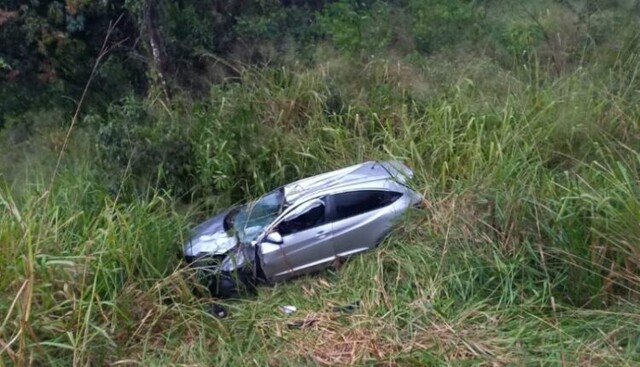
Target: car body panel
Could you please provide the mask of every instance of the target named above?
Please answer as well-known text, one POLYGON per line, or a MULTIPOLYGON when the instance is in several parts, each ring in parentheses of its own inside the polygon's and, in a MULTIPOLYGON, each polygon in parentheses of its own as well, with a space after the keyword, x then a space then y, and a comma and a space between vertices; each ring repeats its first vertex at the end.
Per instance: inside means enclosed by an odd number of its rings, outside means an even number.
POLYGON ((273 281, 313 271, 334 260, 334 251, 331 241, 331 223, 326 222, 329 212, 328 203, 323 199, 312 199, 290 209, 277 221, 270 227, 269 232, 278 231, 282 239, 282 244, 277 244, 278 250, 274 252, 271 246, 266 246, 264 251, 260 250, 262 269, 267 279, 273 281), (321 210, 322 214, 321 222, 308 228, 291 233, 285 232, 282 227, 287 222, 308 214, 312 210, 321 210))
POLYGON ((332 222, 333 242, 337 257, 345 257, 374 248, 384 236, 391 228, 391 223, 396 214, 390 206, 389 206, 332 222))
POLYGON ((413 172, 407 167, 401 163, 396 161, 382 162, 371 161, 303 179, 284 186, 285 196, 287 203, 293 204, 304 198, 312 196, 318 197, 322 195, 322 191, 327 191, 361 187, 366 186, 373 182, 385 182, 391 180, 404 184, 413 176, 413 172))
POLYGON ((224 228, 224 219, 231 209, 227 209, 199 225, 192 231, 192 235, 190 239, 184 247, 184 256, 187 258, 196 258, 202 256, 206 256, 223 255, 237 245, 237 240, 233 237, 225 233, 224 228))
POLYGON ((278 249, 274 252, 268 245, 265 250, 260 252, 262 268, 267 278, 271 281, 276 281, 298 275, 315 271, 334 260, 334 251, 331 242, 331 224, 327 223, 322 225, 292 234, 283 236, 283 243, 278 245, 278 249))

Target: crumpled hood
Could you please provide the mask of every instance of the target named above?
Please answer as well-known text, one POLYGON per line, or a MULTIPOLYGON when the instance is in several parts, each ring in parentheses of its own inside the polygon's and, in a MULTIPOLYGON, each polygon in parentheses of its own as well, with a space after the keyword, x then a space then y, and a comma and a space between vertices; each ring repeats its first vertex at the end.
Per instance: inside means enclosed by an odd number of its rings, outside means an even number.
POLYGON ((224 231, 223 221, 230 210, 225 211, 209 219, 196 227, 190 240, 188 240, 184 247, 184 257, 197 257, 205 255, 209 256, 225 254, 230 250, 237 245, 237 238, 230 236, 224 231))

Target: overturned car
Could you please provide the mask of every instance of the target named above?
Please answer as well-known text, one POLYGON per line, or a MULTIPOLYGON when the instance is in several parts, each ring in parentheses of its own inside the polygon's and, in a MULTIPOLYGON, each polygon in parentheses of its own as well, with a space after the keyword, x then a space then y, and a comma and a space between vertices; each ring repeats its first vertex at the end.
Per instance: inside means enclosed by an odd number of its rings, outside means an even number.
POLYGON ((396 221, 407 209, 420 203, 422 197, 406 184, 414 173, 400 161, 376 162, 371 161, 300 180, 276 189, 253 202, 228 209, 201 224, 194 229, 192 238, 184 245, 184 257, 187 263, 197 268, 213 296, 223 298, 235 298, 244 290, 253 290, 254 285, 259 281, 271 283, 320 270, 343 258, 375 248, 391 230, 396 221))

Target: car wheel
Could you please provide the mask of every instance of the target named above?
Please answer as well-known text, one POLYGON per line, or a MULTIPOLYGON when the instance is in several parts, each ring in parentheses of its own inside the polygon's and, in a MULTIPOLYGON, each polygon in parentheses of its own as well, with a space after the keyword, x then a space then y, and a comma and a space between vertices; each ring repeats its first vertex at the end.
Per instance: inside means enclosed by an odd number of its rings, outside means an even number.
POLYGON ((257 293, 256 286, 256 282, 252 274, 245 271, 239 271, 233 273, 225 272, 213 275, 208 287, 209 291, 213 297, 224 299, 233 299, 248 295, 254 295, 257 293))
POLYGON ((209 291, 213 297, 226 299, 233 298, 238 298, 239 294, 236 284, 235 280, 228 274, 216 274, 213 278, 209 285, 209 291))

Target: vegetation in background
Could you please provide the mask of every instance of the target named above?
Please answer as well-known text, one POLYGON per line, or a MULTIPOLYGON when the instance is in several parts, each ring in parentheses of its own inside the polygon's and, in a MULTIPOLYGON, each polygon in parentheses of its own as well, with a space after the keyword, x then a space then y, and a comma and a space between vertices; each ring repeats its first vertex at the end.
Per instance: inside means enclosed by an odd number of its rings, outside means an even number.
POLYGON ((9 2, 0 13, 0 57, 1 142, 0 147, 0 365, 335 365, 376 363, 394 365, 593 365, 630 366, 640 364, 640 225, 640 122, 638 8, 634 2, 552 1, 529 2, 417 1, 139 1, 9 2), (370 159, 403 159, 415 171, 414 187, 426 197, 426 209, 412 212, 381 248, 318 275, 259 289, 258 297, 230 304, 230 317, 218 320, 207 312, 210 299, 194 297, 192 275, 181 266, 179 252, 191 225, 238 200, 255 197, 290 180, 370 159), (67 131, 80 94, 97 60, 97 74, 67 143, 67 131), (109 23, 116 25, 108 39, 109 52, 98 61, 109 23), (360 301, 353 313, 334 313, 328 309, 360 301), (295 305, 299 311, 288 317, 279 310, 282 305, 295 305), (39 78, 47 66, 52 70, 48 78, 39 78), (153 54, 154 46, 163 49, 159 59, 153 54), (304 327, 297 329, 287 326, 296 320, 304 327))

